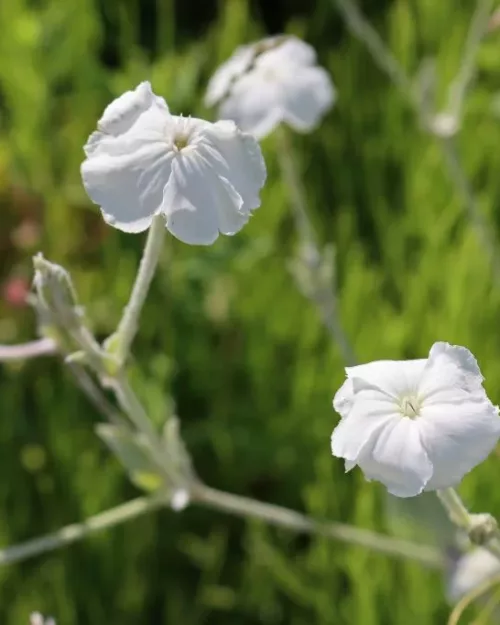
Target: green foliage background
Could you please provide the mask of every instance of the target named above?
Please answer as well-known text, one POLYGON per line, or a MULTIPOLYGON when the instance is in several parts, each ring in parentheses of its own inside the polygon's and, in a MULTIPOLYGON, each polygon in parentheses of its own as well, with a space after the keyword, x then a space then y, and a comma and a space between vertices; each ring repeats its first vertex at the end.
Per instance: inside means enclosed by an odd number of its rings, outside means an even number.
MULTIPOLYGON (((310 514, 387 532, 384 489, 365 482, 359 470, 344 476, 342 463, 330 456, 329 437, 336 420, 330 400, 343 378, 342 361, 310 304, 299 294, 287 268, 296 241, 286 189, 279 174, 273 137, 263 143, 269 174, 261 207, 244 232, 206 249, 185 246, 170 238, 149 298, 134 353, 133 380, 153 419, 161 422, 171 393, 199 474, 211 485, 306 511, 310 514)), ((240 44, 265 34, 260 12, 246 0, 220 0, 212 15, 204 3, 130 0, 0 0, 0 278, 5 284, 13 277, 31 278, 31 254, 39 250, 69 268, 96 332, 103 338, 113 330, 128 295, 144 239, 107 228, 84 194, 79 177, 82 147, 107 102, 147 78, 177 114, 212 115, 202 107, 202 93, 212 70, 240 44), (40 233, 23 237, 27 224, 40 233)), ((423 357, 436 339, 466 345, 478 356, 492 400, 500 402, 500 292, 494 288, 487 258, 448 179, 437 143, 420 129, 401 96, 377 68, 364 47, 345 30, 332 0, 285 4, 278 10, 284 28, 312 42, 338 87, 338 103, 313 135, 295 138, 314 221, 323 242, 335 243, 341 319, 360 360, 423 357)), ((180 514, 164 511, 112 530, 64 550, 0 570, 0 623, 23 625, 34 608, 57 616, 59 625, 213 624, 368 625, 443 623, 448 611, 439 574, 340 543, 303 537, 191 507, 180 514)), ((100 419, 57 360, 45 360, 0 368, 0 543, 6 546, 94 514, 138 494, 92 429, 100 419)), ((450 0, 395 0, 385 3, 364 3, 368 14, 407 71, 415 76, 424 57, 436 59, 439 106, 458 67, 475 2, 450 0)), ((492 32, 480 49, 478 78, 467 101, 459 148, 490 228, 497 232, 500 224, 500 131, 495 97, 500 85, 500 34, 492 32)), ((496 454, 464 480, 461 492, 473 509, 500 514, 496 454)), ((33 314, 1 303, 0 342, 29 340, 35 333, 33 314)))

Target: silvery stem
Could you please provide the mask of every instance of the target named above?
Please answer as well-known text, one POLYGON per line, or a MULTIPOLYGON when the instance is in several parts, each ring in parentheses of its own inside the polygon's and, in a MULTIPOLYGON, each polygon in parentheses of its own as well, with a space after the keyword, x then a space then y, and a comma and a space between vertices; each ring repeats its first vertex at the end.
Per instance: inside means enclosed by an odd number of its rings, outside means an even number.
POLYGON ((462 114, 463 105, 467 91, 475 76, 476 70, 476 66, 475 61, 478 50, 483 39, 488 30, 488 26, 494 4, 493 0, 478 0, 474 14, 470 24, 459 70, 449 89, 448 100, 449 113, 458 120, 462 114))
POLYGON ((300 173, 294 156, 293 145, 289 138, 287 129, 282 124, 276 131, 278 142, 278 158, 284 181, 289 193, 297 230, 301 244, 306 253, 299 260, 307 265, 306 269, 314 274, 314 279, 309 285, 310 293, 307 295, 316 307, 326 328, 329 332, 341 353, 345 365, 355 365, 356 358, 348 337, 344 330, 339 316, 336 296, 333 284, 326 284, 321 274, 320 264, 322 260, 322 254, 309 215, 305 191, 300 173))
POLYGON ((0 345, 0 362, 14 361, 34 358, 45 355, 51 355, 56 353, 57 349, 56 343, 52 339, 46 338, 40 339, 21 344, 15 345, 0 345))
POLYGON ((109 350, 116 355, 120 364, 124 363, 129 353, 131 345, 137 332, 140 314, 158 263, 165 235, 165 220, 163 216, 159 215, 154 217, 150 226, 146 243, 130 299, 124 310, 122 318, 115 333, 110 337, 109 350))
POLYGON ((245 518, 251 518, 258 519, 275 526, 282 527, 312 535, 317 535, 362 547, 400 559, 406 559, 420 563, 431 568, 441 569, 445 565, 442 553, 430 546, 417 544, 344 524, 318 521, 301 513, 282 507, 214 489, 202 484, 197 484, 191 493, 193 501, 218 510, 245 518))
POLYGON ((162 506, 166 502, 163 497, 140 497, 105 512, 89 518, 83 522, 72 524, 60 529, 55 532, 0 551, 0 565, 6 565, 25 560, 34 556, 57 549, 78 541, 89 535, 132 519, 162 506))
MULTIPOLYGON (((431 547, 393 538, 373 531, 360 529, 343 524, 320 522, 300 513, 278 506, 243 497, 198 484, 192 491, 192 502, 245 518, 259 519, 272 525, 304 533, 321 536, 344 543, 363 547, 398 559, 414 561, 433 569, 442 569, 446 564, 440 552, 431 547)), ((0 551, 0 565, 12 564, 46 552, 60 548, 82 539, 91 534, 117 525, 169 504, 169 499, 165 495, 160 494, 147 497, 140 497, 103 513, 94 516, 81 523, 72 524, 53 533, 0 551)))
POLYGON ((308 210, 305 190, 295 160, 293 150, 293 146, 288 135, 288 131, 282 123, 276 130, 276 134, 278 142, 278 158, 283 177, 288 190, 299 236, 303 242, 312 246, 316 247, 316 239, 309 215, 308 210))

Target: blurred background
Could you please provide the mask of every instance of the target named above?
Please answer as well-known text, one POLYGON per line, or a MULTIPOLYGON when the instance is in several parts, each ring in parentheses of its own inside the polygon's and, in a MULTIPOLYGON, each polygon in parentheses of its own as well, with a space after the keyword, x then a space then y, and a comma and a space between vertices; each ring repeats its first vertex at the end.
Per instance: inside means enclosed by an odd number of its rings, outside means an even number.
MULTIPOLYGON (((338 88, 338 102, 314 134, 294 137, 315 226, 322 242, 335 244, 337 290, 342 324, 359 360, 424 357, 436 339, 468 346, 479 360, 492 401, 500 403, 500 288, 455 186, 450 182, 437 141, 422 129, 404 99, 345 26, 334 0, 0 0, 0 344, 21 342, 35 337, 36 319, 24 300, 31 281, 31 256, 38 251, 69 269, 97 336, 104 338, 113 331, 128 296, 144 242, 143 235, 127 235, 108 227, 84 194, 79 175, 83 144, 111 99, 148 78, 174 112, 212 118, 201 101, 212 70, 243 43, 285 30, 312 43, 338 88)), ((330 402, 344 376, 342 358, 312 305, 300 293, 288 269, 297 241, 286 188, 279 174, 274 137, 262 143, 269 173, 260 210, 237 238, 221 238, 210 248, 187 247, 170 237, 144 310, 142 328, 134 346, 133 381, 152 418, 161 421, 172 397, 199 475, 212 486, 301 510, 312 515, 381 531, 416 536, 414 529, 395 516, 382 486, 367 483, 358 469, 345 476, 342 462, 330 456, 329 437, 337 419, 330 402)), ((69 548, 0 569, 0 623, 24 624, 34 609, 55 615, 58 625, 158 624, 416 625, 445 622, 449 612, 440 573, 337 542, 302 536, 194 507, 177 514, 164 510, 95 536, 69 548)), ((57 359, 0 365, 0 545, 10 545, 95 514, 139 494, 93 429, 101 419, 57 359)), ((447 89, 459 67, 475 4, 472 0, 366 0, 361 7, 412 78, 420 74, 425 59, 435 64, 437 111, 445 104, 447 89)), ((477 55, 477 78, 466 100, 464 124, 456 143, 490 234, 500 235, 500 34, 494 22, 477 55)), ((500 515, 499 458, 494 454, 462 484, 461 492, 472 509, 500 515)))

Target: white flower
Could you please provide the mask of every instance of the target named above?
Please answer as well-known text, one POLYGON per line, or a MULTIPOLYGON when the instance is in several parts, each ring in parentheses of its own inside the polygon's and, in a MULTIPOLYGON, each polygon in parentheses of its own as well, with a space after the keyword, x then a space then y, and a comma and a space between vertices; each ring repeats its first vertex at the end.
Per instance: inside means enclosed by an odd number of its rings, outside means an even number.
POLYGON ((238 48, 233 56, 216 71, 209 84, 205 100, 207 106, 220 105, 219 118, 234 120, 241 129, 262 138, 271 133, 283 121, 299 132, 308 132, 316 126, 323 115, 332 105, 335 99, 335 91, 329 75, 324 69, 316 65, 316 54, 312 47, 295 37, 279 36, 238 48))
POLYGON ((382 482, 391 494, 402 497, 413 497, 425 490, 441 489, 457 484, 465 474, 486 458, 495 446, 500 435, 500 420, 497 409, 489 400, 482 386, 483 379, 475 358, 467 349, 439 342, 432 346, 428 359, 405 361, 378 361, 346 369, 347 379, 334 398, 334 408, 342 417, 331 438, 333 456, 345 458, 347 471, 359 465, 367 478, 382 482))
POLYGON ((447 598, 450 603, 455 603, 460 600, 463 596, 469 593, 493 577, 500 576, 500 562, 497 557, 484 548, 478 547, 456 558, 454 558, 447 577, 447 598))
POLYGON ((266 171, 259 145, 253 137, 239 131, 233 122, 224 121, 214 124, 195 118, 185 118, 171 115, 165 101, 154 94, 148 82, 143 82, 133 91, 126 92, 107 107, 98 123, 98 131, 91 135, 85 147, 87 158, 82 165, 81 172, 85 189, 93 201, 100 206, 105 220, 117 228, 126 232, 141 232, 149 227, 155 215, 165 215, 167 229, 179 239, 190 244, 212 244, 220 234, 233 235, 247 223, 252 211, 260 206, 259 194, 266 177, 266 171))
POLYGON ((44 619, 43 615, 41 613, 37 612, 33 612, 30 616, 30 625, 56 625, 56 624, 54 619, 49 617, 49 618, 44 619))

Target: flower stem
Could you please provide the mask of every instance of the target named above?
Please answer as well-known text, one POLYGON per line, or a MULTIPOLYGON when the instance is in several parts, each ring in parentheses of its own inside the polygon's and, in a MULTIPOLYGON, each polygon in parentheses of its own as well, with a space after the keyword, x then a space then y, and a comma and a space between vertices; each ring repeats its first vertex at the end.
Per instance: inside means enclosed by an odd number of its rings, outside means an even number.
POLYGON ((333 0, 337 5, 341 12, 347 25, 354 35, 364 43, 379 67, 388 75, 391 80, 404 94, 414 106, 415 102, 413 94, 412 84, 401 65, 392 54, 376 31, 366 19, 353 0, 333 0))
MULTIPOLYGON (((442 554, 432 547, 422 545, 342 524, 319 522, 303 514, 278 506, 217 490, 198 483, 192 493, 192 502, 245 518, 259 519, 272 525, 309 534, 318 535, 334 540, 363 547, 398 559, 414 561, 430 568, 443 569, 445 564, 442 554)), ((164 495, 153 495, 148 497, 140 497, 103 513, 91 517, 82 523, 72 524, 53 533, 0 551, 0 565, 11 564, 65 546, 82 539, 95 532, 112 527, 167 505, 169 501, 164 495)))
POLYGON ((447 512, 451 521, 460 529, 467 533, 472 543, 482 546, 488 550, 491 554, 500 559, 500 533, 495 519, 490 514, 471 514, 454 488, 448 488, 436 491, 437 495, 447 512))
POLYGON ((111 337, 109 349, 116 355, 120 364, 124 363, 129 353, 131 345, 137 332, 139 317, 157 266, 165 236, 165 221, 163 216, 154 216, 148 235, 140 265, 129 301, 124 310, 123 315, 116 331, 111 337))
POLYGON ((337 302, 333 285, 325 282, 321 275, 321 266, 322 254, 309 216, 305 191, 294 155, 293 146, 286 128, 281 124, 276 131, 278 142, 278 158, 284 181, 289 192, 295 220, 296 227, 304 253, 298 260, 305 266, 306 271, 312 273, 312 280, 308 282, 307 296, 315 304, 324 325, 330 334, 341 353, 345 365, 354 365, 356 360, 353 349, 347 335, 344 330, 339 316, 337 302))
POLYGON ((469 512, 457 492, 453 487, 436 491, 438 497, 447 512, 450 519, 456 526, 467 531, 469 530, 471 524, 469 512))
POLYGON ((130 420, 137 430, 145 437, 148 442, 150 450, 156 464, 162 471, 166 482, 164 483, 168 486, 172 478, 172 469, 165 450, 162 445, 158 435, 147 414, 143 406, 131 386, 126 375, 121 373, 107 381, 113 391, 120 407, 130 420))
POLYGON ((288 130, 282 124, 277 127, 276 133, 278 144, 277 154, 284 181, 288 190, 299 236, 303 242, 316 247, 316 237, 309 217, 305 191, 295 158, 292 143, 289 136, 288 130))
POLYGON ((57 348, 56 344, 52 339, 44 338, 17 345, 0 345, 0 362, 20 360, 28 359, 46 355, 56 354, 57 348))
POLYGON ((454 138, 450 137, 440 139, 440 145, 448 169, 449 177, 462 199, 464 209, 469 221, 474 229, 480 245, 487 255, 491 267, 492 277, 496 286, 500 288, 500 257, 493 230, 485 219, 480 209, 472 187, 463 168, 454 138))
POLYGON ((313 535, 318 535, 335 540, 360 546, 400 559, 412 560, 431 568, 444 568, 444 562, 442 554, 431 546, 419 545, 367 530, 359 529, 345 524, 320 522, 298 512, 279 506, 217 490, 202 484, 197 484, 191 493, 192 501, 227 513, 246 518, 259 519, 273 525, 313 535))
POLYGON ((478 51, 484 37, 488 30, 488 26, 493 8, 494 0, 477 0, 476 8, 469 28, 459 70, 456 77, 450 85, 448 97, 449 105, 448 104, 449 111, 455 118, 459 119, 462 114, 463 104, 467 91, 475 76, 476 72, 476 66, 475 62, 478 51))
POLYGON ((165 504, 165 497, 152 496, 150 497, 140 497, 100 514, 94 516, 81 523, 71 524, 55 532, 0 551, 0 565, 10 564, 30 558, 37 555, 57 549, 78 541, 93 533, 106 529, 130 520, 160 507, 165 504))

